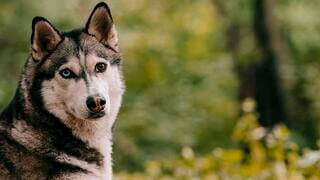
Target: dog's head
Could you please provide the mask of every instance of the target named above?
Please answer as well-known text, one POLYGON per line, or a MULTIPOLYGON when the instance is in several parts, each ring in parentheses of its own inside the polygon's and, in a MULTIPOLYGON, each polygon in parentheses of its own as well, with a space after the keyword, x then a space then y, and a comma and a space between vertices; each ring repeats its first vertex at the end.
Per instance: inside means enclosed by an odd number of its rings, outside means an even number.
POLYGON ((31 99, 39 102, 49 112, 59 117, 66 118, 74 117, 75 118, 89 120, 99 119, 102 117, 114 115, 120 106, 121 96, 123 92, 123 86, 120 69, 121 57, 119 51, 117 34, 109 8, 105 3, 99 3, 92 12, 84 28, 70 31, 71 32, 61 33, 51 24, 45 19, 41 17, 34 17, 32 25, 31 50, 31 56, 33 69, 33 83, 30 89, 31 99))

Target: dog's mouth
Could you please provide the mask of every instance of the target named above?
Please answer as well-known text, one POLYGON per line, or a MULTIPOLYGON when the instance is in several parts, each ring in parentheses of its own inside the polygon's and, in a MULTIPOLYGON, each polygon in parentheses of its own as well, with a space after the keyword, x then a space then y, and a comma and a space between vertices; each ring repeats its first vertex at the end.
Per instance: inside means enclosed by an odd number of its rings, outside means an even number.
POLYGON ((98 112, 89 112, 88 119, 94 119, 94 120, 104 117, 106 115, 105 111, 102 111, 98 112))

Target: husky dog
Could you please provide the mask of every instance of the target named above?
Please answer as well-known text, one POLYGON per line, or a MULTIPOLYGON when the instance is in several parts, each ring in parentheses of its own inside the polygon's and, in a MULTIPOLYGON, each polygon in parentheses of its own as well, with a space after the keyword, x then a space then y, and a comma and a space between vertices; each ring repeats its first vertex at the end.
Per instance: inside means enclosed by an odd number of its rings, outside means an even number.
POLYGON ((12 101, 0 115, 0 179, 39 180, 45 179, 66 180, 101 180, 112 180, 112 162, 111 158, 112 146, 112 127, 120 107, 122 95, 124 91, 124 85, 121 74, 121 56, 119 52, 117 34, 109 8, 103 1, 95 6, 84 28, 76 29, 62 34, 43 17, 34 17, 32 24, 31 49, 30 56, 27 60, 15 95, 12 101))

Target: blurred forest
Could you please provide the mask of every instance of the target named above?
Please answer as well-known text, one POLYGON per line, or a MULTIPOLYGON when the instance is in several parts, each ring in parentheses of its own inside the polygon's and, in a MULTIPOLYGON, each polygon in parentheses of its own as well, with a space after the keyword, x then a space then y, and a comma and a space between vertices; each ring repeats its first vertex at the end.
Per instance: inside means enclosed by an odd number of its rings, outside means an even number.
MULTIPOLYGON (((133 1, 117 0, 109 0, 109 4, 119 33, 120 45, 124 60, 123 70, 127 88, 120 114, 116 124, 114 143, 114 166, 116 172, 138 172, 143 170, 150 161, 174 160, 180 157, 181 149, 191 152, 201 156, 211 153, 215 148, 232 149, 239 149, 245 154, 257 146, 251 147, 250 143, 242 143, 234 137, 241 124, 243 117, 254 115, 253 127, 263 128, 266 133, 273 133, 276 126, 287 127, 290 132, 288 139, 299 147, 296 153, 302 153, 302 148, 317 149, 318 145, 320 118, 320 81, 316 78, 320 76, 320 0, 303 1, 299 0, 182 0, 178 1, 166 0, 137 0, 133 1)), ((0 0, 0 109, 4 108, 13 96, 22 67, 28 55, 30 46, 31 23, 33 16, 44 16, 62 32, 77 27, 83 26, 97 1, 74 0, 38 1, 12 0, 0 0)))

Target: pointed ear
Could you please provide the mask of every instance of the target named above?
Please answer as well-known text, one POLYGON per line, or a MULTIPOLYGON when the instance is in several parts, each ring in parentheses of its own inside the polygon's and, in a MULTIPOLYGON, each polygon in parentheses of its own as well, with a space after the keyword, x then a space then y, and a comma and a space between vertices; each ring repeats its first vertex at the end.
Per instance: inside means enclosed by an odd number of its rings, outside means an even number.
POLYGON ((62 38, 60 34, 45 18, 41 17, 35 17, 32 22, 32 27, 31 46, 32 50, 31 55, 34 60, 34 61, 38 61, 42 60, 45 56, 51 53, 56 49, 57 45, 61 42, 62 38))
POLYGON ((98 4, 97 4, 93 10, 86 24, 86 26, 85 31, 89 34, 95 37, 98 41, 106 46, 110 47, 116 51, 118 51, 118 39, 117 34, 111 13, 109 8, 107 4, 103 2, 102 2, 98 4))

